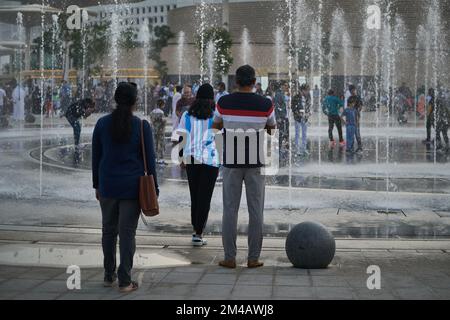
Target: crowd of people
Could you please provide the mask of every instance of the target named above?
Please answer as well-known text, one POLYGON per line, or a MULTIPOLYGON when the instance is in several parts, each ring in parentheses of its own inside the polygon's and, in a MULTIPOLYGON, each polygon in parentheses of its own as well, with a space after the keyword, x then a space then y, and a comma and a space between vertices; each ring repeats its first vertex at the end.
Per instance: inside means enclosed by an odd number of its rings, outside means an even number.
MULTIPOLYGON (((102 82, 87 87, 83 94, 79 84, 75 90, 66 80, 54 87, 48 86, 42 96, 39 87, 30 83, 26 86, 16 82, 5 88, 0 88, 0 110, 2 115, 12 115, 13 121, 24 121, 27 114, 41 112, 43 102, 46 117, 64 116, 73 129, 75 148, 80 144, 81 126, 80 119, 88 117, 95 112, 107 113, 95 125, 92 140, 92 166, 93 186, 102 211, 102 242, 104 257, 104 285, 110 287, 118 278, 120 292, 133 292, 139 285, 130 278, 136 244, 135 235, 141 209, 139 202, 139 179, 144 173, 144 167, 148 168, 147 174, 153 175, 156 191, 159 196, 157 164, 165 165, 166 132, 168 116, 172 119, 170 141, 172 148, 179 147, 180 167, 186 171, 191 202, 192 245, 201 247, 208 244, 203 236, 208 219, 212 197, 220 171, 222 175, 223 200, 222 237, 225 257, 218 265, 227 268, 236 268, 238 212, 244 183, 249 216, 247 267, 252 268, 262 267, 260 256, 263 240, 263 226, 265 187, 264 176, 265 156, 261 149, 262 134, 278 132, 280 165, 285 165, 291 144, 290 127, 295 126, 294 153, 308 156, 308 128, 313 114, 321 111, 328 120, 329 148, 345 148, 349 154, 363 151, 361 115, 367 101, 361 97, 356 86, 350 85, 342 95, 331 87, 320 102, 321 93, 317 85, 313 89, 306 83, 275 81, 270 83, 266 91, 256 80, 255 70, 247 64, 236 71, 236 87, 228 92, 225 83, 219 82, 214 89, 208 82, 179 85, 169 83, 163 86, 156 83, 144 90, 131 81, 116 84, 110 81, 102 82), (116 267, 116 244, 120 236, 120 266, 116 267), (134 115, 135 111, 143 112, 150 123, 134 115), (333 134, 337 128, 338 142, 333 134), (244 139, 238 137, 242 131, 244 139)), ((403 113, 417 111, 417 116, 426 119, 427 138, 425 144, 435 143, 438 149, 449 151, 448 131, 450 120, 450 99, 448 91, 430 89, 425 97, 421 90, 414 99, 406 85, 389 92, 385 105, 388 113, 397 112, 399 122, 405 122, 403 113), (436 132, 434 142, 431 135, 433 126, 436 132)))

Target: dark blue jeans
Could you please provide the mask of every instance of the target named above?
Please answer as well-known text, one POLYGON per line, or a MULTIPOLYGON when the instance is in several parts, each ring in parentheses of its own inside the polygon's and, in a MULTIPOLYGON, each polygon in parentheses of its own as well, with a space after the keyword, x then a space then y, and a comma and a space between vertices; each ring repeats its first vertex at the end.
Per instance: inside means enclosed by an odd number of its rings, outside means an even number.
POLYGON ((347 151, 353 151, 354 143, 356 135, 356 126, 354 125, 347 125, 346 128, 347 149, 347 151))
POLYGON ((80 119, 71 119, 69 118, 67 119, 71 126, 72 126, 74 134, 74 142, 75 146, 78 146, 80 142, 81 128, 81 124, 79 120, 80 119))
POLYGON ((138 200, 129 200, 109 199, 101 198, 100 202, 102 213, 102 245, 104 257, 105 281, 111 281, 116 275, 116 258, 117 236, 120 238, 119 248, 120 252, 120 265, 117 273, 120 287, 128 286, 131 282, 131 273, 136 246, 135 236, 140 214, 140 206, 138 200))

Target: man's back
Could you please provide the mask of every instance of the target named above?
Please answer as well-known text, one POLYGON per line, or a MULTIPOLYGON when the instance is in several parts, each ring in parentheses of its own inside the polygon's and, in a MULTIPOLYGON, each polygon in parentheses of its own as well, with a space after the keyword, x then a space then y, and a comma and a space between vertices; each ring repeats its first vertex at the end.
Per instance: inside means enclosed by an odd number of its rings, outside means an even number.
POLYGON ((339 97, 333 96, 328 96, 325 98, 324 105, 324 111, 326 111, 327 115, 339 115, 340 111, 340 109, 343 105, 343 101, 338 98, 339 97))
POLYGON ((253 93, 247 93, 237 92, 223 97, 218 101, 215 116, 216 120, 222 120, 225 131, 224 138, 224 150, 223 159, 225 167, 234 168, 254 168, 263 166, 263 159, 260 159, 260 143, 263 141, 260 136, 260 132, 265 129, 267 125, 275 126, 276 122, 274 112, 274 107, 272 101, 266 98, 253 93), (227 147, 227 138, 233 138, 237 138, 232 145, 232 148, 227 147), (246 154, 238 154, 244 152, 246 154))

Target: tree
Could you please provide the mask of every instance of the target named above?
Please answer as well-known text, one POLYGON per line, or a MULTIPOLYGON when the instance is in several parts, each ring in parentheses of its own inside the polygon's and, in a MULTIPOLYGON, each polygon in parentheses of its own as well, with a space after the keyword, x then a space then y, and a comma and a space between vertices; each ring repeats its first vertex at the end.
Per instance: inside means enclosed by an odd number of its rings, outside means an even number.
POLYGON ((121 48, 126 50, 127 52, 131 50, 139 47, 140 45, 138 41, 136 41, 136 34, 135 30, 131 27, 128 28, 121 32, 119 41, 119 45, 121 48))
MULTIPOLYGON (((104 59, 108 52, 110 42, 108 36, 109 23, 105 23, 86 27, 83 31, 79 30, 71 30, 67 29, 65 16, 63 13, 59 18, 59 23, 58 27, 59 33, 54 36, 54 29, 50 28, 44 31, 44 66, 46 69, 51 68, 52 64, 51 54, 55 51, 56 57, 55 64, 55 68, 63 68, 63 62, 64 48, 67 48, 67 44, 70 43, 69 52, 69 57, 73 62, 74 68, 81 69, 83 66, 83 50, 85 47, 85 66, 87 69, 91 65, 104 59), (83 40, 85 41, 84 47, 83 40)), ((32 66, 34 70, 39 68, 39 61, 40 49, 36 51, 38 58, 32 66)), ((41 45, 41 37, 34 39, 34 43, 40 48, 41 45)))
POLYGON ((155 62, 155 68, 160 75, 161 79, 165 79, 167 75, 168 71, 167 64, 161 57, 161 53, 163 49, 168 46, 169 40, 175 37, 175 34, 171 31, 169 27, 165 25, 161 26, 157 26, 153 28, 154 36, 151 42, 151 49, 149 54, 150 56, 149 58, 155 62))
MULTIPOLYGON (((222 27, 213 27, 206 30, 203 35, 203 43, 202 40, 201 35, 196 35, 195 40, 198 50, 201 51, 206 52, 208 43, 211 41, 213 42, 215 48, 214 63, 214 71, 219 74, 223 75, 227 75, 231 66, 233 63, 233 59, 231 51, 232 43, 232 39, 231 35, 229 31, 222 27)), ((200 57, 200 63, 204 63, 205 55, 202 57, 200 57)))

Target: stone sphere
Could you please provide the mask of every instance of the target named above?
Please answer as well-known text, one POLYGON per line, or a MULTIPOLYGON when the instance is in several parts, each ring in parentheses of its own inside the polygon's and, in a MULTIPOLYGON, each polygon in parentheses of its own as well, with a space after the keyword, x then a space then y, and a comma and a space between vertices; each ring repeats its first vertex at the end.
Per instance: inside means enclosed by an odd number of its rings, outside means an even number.
POLYGON ((286 243, 286 252, 290 261, 296 268, 311 269, 326 269, 333 259, 335 254, 335 240, 331 233, 321 224, 313 222, 303 222, 294 227, 287 236, 286 243))

